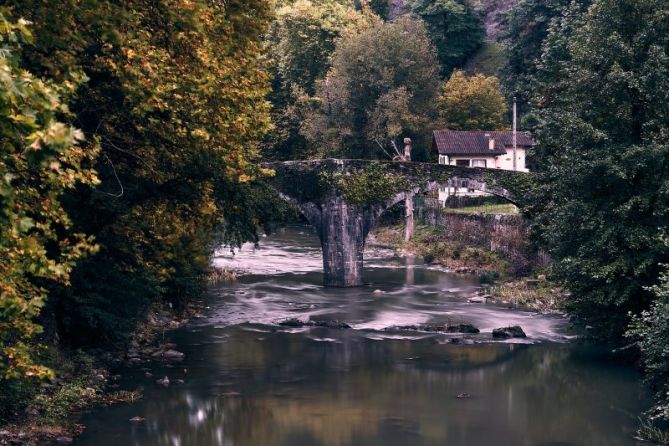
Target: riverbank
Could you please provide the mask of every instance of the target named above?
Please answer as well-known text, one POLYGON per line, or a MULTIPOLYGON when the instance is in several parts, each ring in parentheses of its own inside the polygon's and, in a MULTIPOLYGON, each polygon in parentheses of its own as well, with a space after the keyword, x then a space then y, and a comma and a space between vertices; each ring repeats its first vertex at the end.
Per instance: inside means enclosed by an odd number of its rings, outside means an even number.
POLYGON ((400 255, 409 255, 420 256, 428 263, 442 266, 457 273, 477 276, 484 287, 484 296, 488 299, 544 313, 562 312, 568 292, 557 284, 547 279, 548 266, 543 258, 540 265, 531 265, 531 258, 519 258, 521 253, 507 250, 510 255, 493 251, 483 246, 473 246, 445 236, 443 229, 425 226, 417 226, 414 238, 408 242, 404 241, 403 225, 385 225, 377 228, 372 232, 369 244, 376 244, 392 248, 400 255), (515 268, 514 263, 530 263, 529 267, 515 268))
POLYGON ((0 445, 16 445, 37 446, 55 444, 69 444, 84 430, 84 426, 77 422, 78 415, 94 407, 114 404, 120 402, 132 402, 141 397, 141 392, 135 391, 118 390, 117 382, 121 376, 111 373, 113 363, 110 359, 111 353, 56 351, 53 347, 49 353, 52 357, 56 357, 50 365, 56 376, 54 380, 32 383, 32 387, 20 389, 23 393, 4 397, 14 398, 16 411, 12 416, 12 421, 0 427, 0 445))
POLYGON ((165 334, 184 325, 194 318, 202 316, 203 304, 199 301, 190 303, 185 309, 177 311, 167 306, 154 306, 147 314, 145 321, 138 325, 125 348, 108 351, 99 350, 81 351, 62 350, 52 346, 48 350, 49 364, 56 376, 53 380, 33 383, 30 389, 23 388, 21 394, 3 395, 5 399, 15 398, 16 412, 10 414, 11 421, 0 427, 0 446, 22 445, 27 446, 64 445, 72 443, 86 428, 78 422, 81 415, 95 408, 126 402, 134 402, 142 398, 142 389, 120 390, 118 382, 123 378, 117 370, 124 367, 139 367, 152 361, 161 361, 167 363, 176 363, 183 359, 183 354, 175 349, 175 345, 165 342, 165 334))

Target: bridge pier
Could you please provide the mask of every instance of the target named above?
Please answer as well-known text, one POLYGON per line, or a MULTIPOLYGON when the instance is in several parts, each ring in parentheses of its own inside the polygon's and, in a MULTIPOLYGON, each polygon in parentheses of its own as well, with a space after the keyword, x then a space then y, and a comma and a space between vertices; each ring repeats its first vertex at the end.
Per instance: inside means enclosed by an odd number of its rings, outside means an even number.
POLYGON ((340 197, 333 197, 321 206, 319 234, 323 253, 324 277, 324 285, 330 287, 354 287, 362 285, 363 257, 366 236, 370 228, 369 222, 362 207, 349 204, 340 197))

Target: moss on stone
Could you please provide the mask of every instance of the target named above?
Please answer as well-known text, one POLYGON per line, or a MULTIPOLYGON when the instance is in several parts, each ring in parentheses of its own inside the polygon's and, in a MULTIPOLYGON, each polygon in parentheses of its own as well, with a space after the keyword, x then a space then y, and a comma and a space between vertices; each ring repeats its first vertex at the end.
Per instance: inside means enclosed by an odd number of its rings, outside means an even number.
POLYGON ((352 169, 347 172, 336 171, 332 172, 325 171, 321 173, 321 181, 340 192, 347 202, 354 205, 367 205, 385 203, 397 194, 411 190, 414 186, 408 177, 401 175, 397 175, 389 171, 386 165, 373 163, 364 169, 352 169))

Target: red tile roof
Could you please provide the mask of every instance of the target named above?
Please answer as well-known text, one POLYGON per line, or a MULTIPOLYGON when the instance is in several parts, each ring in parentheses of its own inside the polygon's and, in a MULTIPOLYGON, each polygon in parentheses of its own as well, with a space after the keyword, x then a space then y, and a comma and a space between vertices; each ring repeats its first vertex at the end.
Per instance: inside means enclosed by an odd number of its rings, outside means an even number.
MULTIPOLYGON (((442 155, 482 155, 495 156, 507 154, 505 147, 510 148, 513 144, 513 132, 509 131, 463 131, 435 130, 433 133, 433 149, 442 155), (494 150, 489 149, 489 139, 494 139, 495 143, 494 150)), ((534 145, 534 142, 528 134, 524 132, 517 132, 517 145, 522 148, 526 148, 534 145)))

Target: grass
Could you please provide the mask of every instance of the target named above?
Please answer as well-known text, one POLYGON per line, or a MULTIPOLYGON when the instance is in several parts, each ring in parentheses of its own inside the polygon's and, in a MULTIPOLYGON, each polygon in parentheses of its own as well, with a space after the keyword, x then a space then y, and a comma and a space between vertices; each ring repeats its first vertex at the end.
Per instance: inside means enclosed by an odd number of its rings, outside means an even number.
POLYGON ((400 225, 377 228, 373 233, 378 243, 422 256, 426 262, 445 266, 454 270, 465 268, 477 273, 484 272, 497 272, 502 276, 507 275, 509 267, 508 262, 496 253, 480 247, 464 245, 459 242, 445 239, 441 239, 442 230, 425 226, 417 226, 414 239, 408 243, 403 240, 403 227, 400 225))
POLYGON ((637 439, 654 443, 658 445, 665 446, 669 445, 669 431, 659 427, 652 421, 648 419, 640 419, 640 426, 637 433, 637 439))
POLYGON ((0 419, 0 431, 5 432, 0 438, 0 444, 18 444, 33 446, 58 443, 63 438, 71 438, 81 433, 83 426, 76 422, 76 415, 96 405, 104 405, 122 402, 132 402, 142 397, 139 391, 119 391, 109 392, 107 385, 109 373, 104 366, 98 367, 96 358, 84 352, 65 352, 51 348, 49 352, 49 366, 56 371, 57 377, 54 381, 20 383, 22 388, 30 387, 29 391, 14 395, 10 393, 12 388, 6 381, 1 389, 0 402, 5 405, 12 404, 11 411, 4 413, 4 419, 0 419))
POLYGON ((542 312, 551 312, 562 309, 567 296, 566 291, 554 283, 545 279, 537 280, 536 286, 529 287, 526 280, 521 280, 497 284, 490 287, 486 290, 494 299, 501 302, 523 307, 542 312))
POLYGON ((508 203, 503 204, 493 204, 476 206, 472 206, 460 208, 444 208, 443 212, 453 214, 483 214, 487 215, 508 214, 513 215, 518 214, 518 208, 512 204, 508 203))

